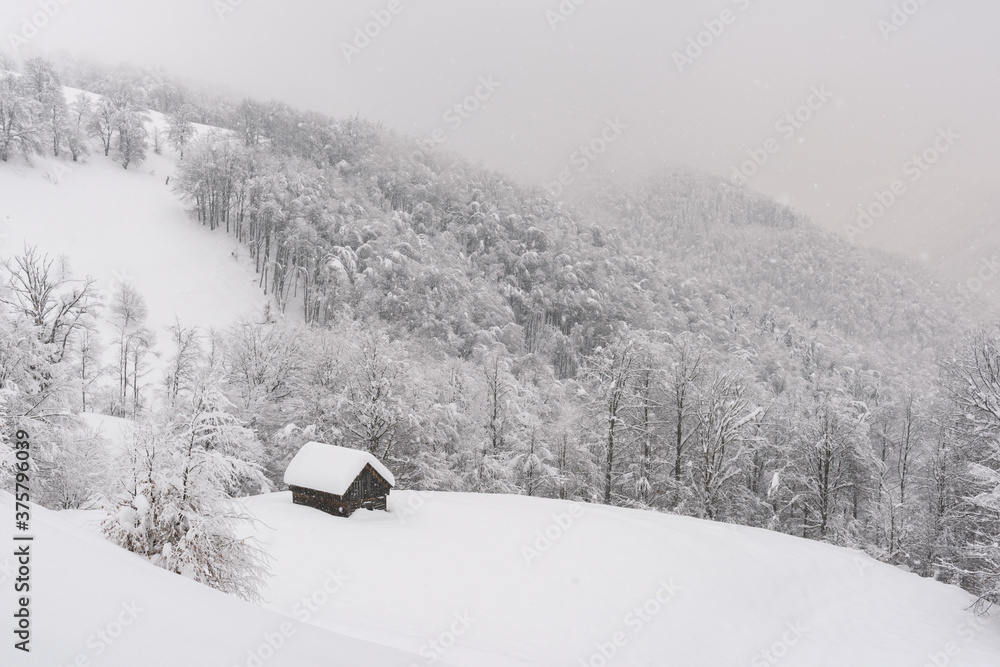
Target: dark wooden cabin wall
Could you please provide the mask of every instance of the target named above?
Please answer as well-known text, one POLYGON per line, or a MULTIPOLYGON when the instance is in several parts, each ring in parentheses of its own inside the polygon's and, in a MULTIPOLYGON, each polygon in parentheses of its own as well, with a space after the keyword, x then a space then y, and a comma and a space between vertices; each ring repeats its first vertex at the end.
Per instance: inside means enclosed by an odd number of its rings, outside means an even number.
POLYGON ((391 489, 389 483, 368 464, 358 476, 343 497, 311 489, 290 485, 294 503, 315 508, 336 516, 347 517, 362 507, 375 510, 387 510, 387 496, 391 489))
POLYGON ((344 500, 359 500, 374 499, 388 494, 391 488, 386 480, 385 480, 376 472, 372 466, 366 465, 344 495, 344 500))

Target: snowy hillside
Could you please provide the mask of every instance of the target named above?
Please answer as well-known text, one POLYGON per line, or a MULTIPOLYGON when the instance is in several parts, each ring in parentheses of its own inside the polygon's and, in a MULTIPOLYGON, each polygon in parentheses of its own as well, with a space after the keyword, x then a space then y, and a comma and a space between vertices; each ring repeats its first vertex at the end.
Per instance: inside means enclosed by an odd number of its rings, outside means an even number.
MULTIPOLYGON (((333 649, 310 643, 321 641, 365 651, 366 664, 396 664, 388 647, 420 656, 410 664, 490 666, 605 664, 597 656, 614 654, 614 664, 703 666, 783 664, 791 667, 918 666, 950 651, 951 665, 994 667, 1000 651, 1000 625, 994 617, 979 618, 968 610, 975 600, 965 592, 874 562, 860 553, 770 532, 635 511, 519 497, 392 492, 389 512, 360 512, 345 521, 292 503, 289 492, 247 499, 260 524, 256 533, 273 559, 264 613, 163 572, 67 525, 61 517, 43 513, 45 538, 63 553, 75 553, 83 571, 125 568, 112 588, 97 595, 114 611, 116 595, 130 600, 140 595, 167 609, 188 595, 205 605, 185 622, 221 636, 219 651, 245 641, 244 627, 276 627, 281 620, 274 612, 305 622, 295 660, 267 663, 305 665, 333 649), (227 618, 241 613, 248 623, 213 625, 224 608, 227 618), (338 580, 329 599, 319 591, 332 574, 338 580), (168 602, 159 601, 152 589, 172 586, 168 602)), ((103 584, 72 585, 73 575, 53 562, 39 565, 53 575, 44 585, 74 591, 84 600, 103 584)), ((88 630, 65 609, 49 644, 80 643, 88 630)), ((157 642, 171 629, 192 630, 164 609, 157 642)), ((93 529, 99 512, 65 513, 76 523, 93 529)), ((37 608, 46 609, 44 592, 37 608)))
MULTIPOLYGON (((176 171, 177 155, 165 148, 162 156, 150 152, 141 167, 126 170, 96 150, 78 163, 49 157, 33 158, 34 168, 12 163, 0 170, 0 255, 7 257, 20 253, 26 243, 55 259, 65 254, 74 278, 94 277, 105 299, 124 282, 132 283, 145 298, 150 311, 148 326, 158 336, 158 350, 166 349, 167 335, 163 328, 178 320, 185 326, 226 328, 242 316, 258 319, 266 301, 249 262, 240 253, 234 240, 221 233, 213 234, 193 220, 167 180, 176 171)), ((164 121, 160 114, 150 113, 154 125, 162 128, 164 121)), ((67 89, 70 98, 76 91, 67 89)))
MULTIPOLYGON (((786 206, 713 177, 672 170, 629 185, 607 182, 578 207, 357 116, 339 120, 286 105, 188 89, 157 74, 66 66, 32 58, 0 81, 0 109, 16 121, 0 127, 0 487, 0 512, 15 520, 10 490, 31 490, 31 600, 1 595, 0 615, 31 606, 31 655, 12 658, 24 667, 306 667, 317 665, 500 667, 998 667, 1000 660, 1000 570, 1000 329, 972 329, 966 296, 991 293, 987 275, 964 297, 910 266, 832 237, 786 206), (385 481, 393 486, 387 509, 339 518, 293 503, 288 486, 325 507, 384 506, 385 481), (88 276, 97 295, 77 289, 88 276)), ((10 548, 0 551, 0 586, 11 592, 15 561, 10 548)))
POLYGON ((271 608, 291 614, 301 609, 301 597, 332 567, 350 578, 333 603, 318 609, 309 621, 321 628, 419 653, 427 665, 433 655, 459 666, 600 664, 600 652, 615 653, 614 665, 674 665, 710 667, 769 664, 765 650, 787 667, 918 667, 940 652, 959 650, 951 665, 995 667, 1000 650, 1000 623, 995 619, 980 620, 966 610, 975 600, 963 591, 874 562, 860 553, 770 532, 644 512, 521 497, 392 492, 389 513, 361 511, 346 521, 292 503, 287 492, 246 501, 260 521, 258 535, 273 558, 273 576, 264 595, 271 608))
MULTIPOLYGON (((50 667, 80 665, 107 667, 180 667, 203 667, 260 666, 262 656, 269 667, 322 667, 365 664, 380 667, 404 667, 414 661, 415 656, 371 643, 341 636, 287 616, 264 610, 164 571, 106 541, 102 537, 72 524, 66 517, 38 508, 33 510, 34 545, 31 608, 34 614, 31 656, 5 649, 2 664, 6 667, 50 667)), ((6 590, 15 577, 13 557, 0 558, 0 581, 6 590)), ((12 516, 14 504, 11 495, 0 491, 0 512, 12 516)), ((12 618, 14 601, 10 595, 3 595, 1 612, 5 618, 12 618)), ((298 594, 310 595, 323 587, 328 576, 320 574, 319 579, 298 594)), ((86 513, 75 516, 80 522, 89 519, 86 513)))
MULTIPOLYGON (((163 571, 94 535, 100 512, 35 512, 35 649, 30 662, 15 657, 15 665, 70 665, 81 654, 98 666, 358 665, 467 665, 471 667, 604 664, 597 656, 614 653, 614 665, 785 665, 789 667, 919 666, 952 652, 948 664, 970 667, 995 667, 1000 648, 1000 622, 967 612, 974 599, 964 592, 879 564, 855 552, 773 533, 642 512, 521 497, 392 492, 389 512, 360 512, 347 521, 292 504, 288 492, 246 500, 260 522, 258 534, 274 561, 263 610, 163 571), (281 649, 259 651, 269 636, 281 649), (287 643, 274 638, 285 627, 287 643), (128 623, 118 637, 118 619, 128 623), (254 663, 251 651, 267 659, 254 663)), ((11 558, 0 562, 0 579, 11 580, 11 558)), ((0 511, 12 512, 12 497, 0 493, 0 511)))

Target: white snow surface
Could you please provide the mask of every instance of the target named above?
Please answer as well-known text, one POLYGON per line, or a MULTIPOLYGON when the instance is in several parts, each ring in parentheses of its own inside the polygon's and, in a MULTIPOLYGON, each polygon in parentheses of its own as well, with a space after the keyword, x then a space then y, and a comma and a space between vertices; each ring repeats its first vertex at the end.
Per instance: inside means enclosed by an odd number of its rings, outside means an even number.
POLYGON ((275 561, 265 597, 272 608, 290 614, 324 571, 335 567, 351 578, 334 601, 313 613, 310 622, 330 630, 416 652, 427 666, 433 655, 462 666, 538 665, 576 667, 605 664, 597 656, 615 649, 609 667, 669 666, 694 667, 922 667, 943 656, 951 667, 997 667, 1000 663, 1000 621, 996 618, 979 619, 968 610, 975 598, 958 588, 922 578, 872 560, 862 553, 772 532, 648 512, 525 497, 395 491, 389 497, 389 512, 357 512, 348 520, 292 504, 289 492, 251 498, 246 503, 260 521, 256 533, 275 561), (460 616, 473 621, 464 634, 448 636, 460 616), (456 640, 442 653, 432 648, 456 640))
MULTIPOLYGON (((369 665, 499 667, 525 666, 688 667, 996 667, 1000 662, 1000 618, 970 612, 975 599, 962 590, 877 563, 862 553, 772 532, 649 512, 514 496, 393 491, 387 512, 357 512, 345 520, 293 502, 288 491, 244 500, 258 521, 252 533, 271 556, 272 574, 263 593, 268 614, 155 568, 69 526, 61 517, 37 510, 43 521, 37 570, 39 645, 60 646, 60 659, 68 660, 91 633, 112 618, 121 601, 137 600, 156 610, 149 623, 122 637, 122 656, 143 658, 134 662, 93 662, 97 665, 247 665, 236 646, 253 642, 288 616, 302 622, 295 657, 282 651, 261 665, 369 665), (180 654, 205 657, 203 662, 169 662, 180 654), (394 664, 393 647, 411 659, 394 664), (340 658, 365 652, 363 662, 340 658), (614 653, 613 659, 601 663, 601 651, 614 653), (323 589, 335 574, 340 584, 323 589)), ((101 513, 61 512, 61 516, 93 529, 101 513)), ((6 496, 0 503, 0 513, 11 511, 6 496)))
POLYGON ((340 496, 344 494, 366 466, 370 465, 394 487, 395 480, 391 472, 374 456, 367 452, 313 441, 305 444, 294 457, 285 472, 284 479, 286 484, 315 490, 340 496))
POLYGON ((135 423, 127 419, 96 413, 79 413, 79 418, 87 429, 98 439, 105 443, 109 452, 118 453, 124 451, 126 443, 135 427, 135 423))
MULTIPOLYGON (((195 221, 173 188, 179 157, 167 148, 161 156, 149 150, 146 163, 125 170, 91 141, 91 155, 76 163, 65 157, 34 157, 29 167, 19 157, 0 165, 0 257, 9 258, 22 252, 26 243, 55 259, 66 256, 75 279, 93 277, 106 302, 116 287, 125 282, 133 284, 145 298, 150 312, 146 326, 158 336, 153 364, 164 363, 173 349, 165 329, 179 320, 184 327, 198 326, 204 335, 211 328, 227 328, 241 318, 260 320, 268 299, 260 288, 246 250, 222 229, 212 231, 195 221)), ((111 327, 104 322, 101 335, 110 356, 111 327)), ((162 115, 152 112, 152 125, 163 131, 166 124, 162 115)), ((72 100, 77 91, 67 88, 67 96, 72 100)), ((102 320, 110 315, 104 308, 102 320)))
MULTIPOLYGON (((9 533, 0 560, 0 614, 7 622, 3 632, 7 638, 0 650, 0 666, 14 667, 317 667, 368 665, 375 667, 406 667, 419 662, 419 657, 383 645, 346 637, 279 612, 255 606, 160 569, 104 540, 96 531, 100 512, 54 512, 32 507, 30 605, 33 634, 28 655, 13 649, 14 578, 18 576, 9 533), (269 650, 268 639, 281 648, 269 650)), ((14 506, 12 495, 0 491, 0 514, 13 518, 14 506)), ((307 596, 321 589, 329 575, 319 572, 316 581, 297 594, 307 596)))
MULTIPOLYGON (((247 530, 273 558, 262 609, 159 569, 96 535, 101 512, 52 512, 32 507, 32 654, 12 650, 15 564, 9 533, 0 556, 0 609, 8 644, 0 648, 0 666, 194 667, 430 666, 505 667, 509 666, 854 667, 997 667, 1000 663, 1000 621, 970 613, 974 598, 961 590, 880 564, 858 552, 775 533, 647 512, 524 497, 393 491, 387 512, 357 512, 348 520, 293 504, 287 491, 245 500, 259 522, 247 530), (287 622, 295 631, 268 658, 252 657, 287 622), (108 645, 98 641, 126 611, 122 605, 142 610, 108 645)), ((92 275, 104 291, 129 280, 145 295, 161 353, 167 351, 164 328, 179 318, 184 326, 223 327, 263 309, 266 299, 234 239, 194 222, 165 179, 176 171, 176 155, 150 155, 141 168, 125 170, 97 150, 82 163, 36 157, 34 169, 15 161, 0 166, 0 256, 11 256, 31 242, 52 256, 67 255, 77 277, 92 275)), ((91 415, 84 418, 112 443, 121 439, 127 423, 91 415)), ((13 497, 0 491, 0 513, 13 523, 13 497)), ((306 472, 320 476, 320 491, 336 474, 311 464, 306 472)))

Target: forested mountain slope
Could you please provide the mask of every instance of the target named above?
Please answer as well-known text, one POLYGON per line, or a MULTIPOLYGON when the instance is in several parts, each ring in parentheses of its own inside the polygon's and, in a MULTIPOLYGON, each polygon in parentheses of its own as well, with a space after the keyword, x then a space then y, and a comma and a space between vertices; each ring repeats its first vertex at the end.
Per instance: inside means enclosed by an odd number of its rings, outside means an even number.
POLYGON ((986 320, 990 311, 918 266, 884 252, 861 249, 819 229, 787 207, 713 177, 681 172, 664 172, 626 189, 609 185, 584 199, 582 205, 608 229, 615 233, 624 247, 650 254, 661 263, 739 289, 760 308, 787 309, 808 325, 830 330, 863 345, 884 343, 883 353, 900 352, 915 354, 942 344, 975 320, 986 320))
MULTIPOLYGON (((981 379, 1000 354, 994 332, 972 332, 950 293, 898 261, 833 240, 781 205, 701 176, 668 172, 636 187, 607 187, 574 206, 356 118, 336 120, 283 105, 199 93, 159 75, 28 62, 21 76, 4 77, 0 104, 18 110, 18 134, 8 134, 7 169, 20 168, 43 152, 68 164, 81 144, 92 150, 81 170, 115 168, 131 174, 156 148, 177 166, 170 183, 196 225, 235 242, 275 307, 214 332, 189 326, 172 330, 163 373, 138 374, 150 351, 132 314, 141 292, 122 288, 105 312, 66 285, 44 298, 70 305, 71 318, 33 317, 21 276, 36 264, 12 257, 1 340, 13 350, 21 331, 37 331, 33 345, 5 358, 4 380, 25 388, 5 402, 2 417, 55 433, 73 432, 64 416, 78 410, 87 386, 101 410, 130 415, 147 426, 135 442, 181 443, 209 419, 205 450, 226 459, 203 487, 208 499, 261 489, 260 468, 274 486, 296 446, 311 438, 361 448, 389 461, 404 487, 534 495, 653 509, 767 528, 864 549, 882 559, 995 597, 998 587, 997 509, 989 494, 999 486, 996 443, 1000 420, 989 409, 1000 387, 981 379), (112 321, 111 368, 98 380, 80 324, 84 315, 112 321), (61 82, 99 93, 100 103, 66 108, 61 82), (43 420, 30 411, 39 399, 53 408, 43 420), (162 136, 145 113, 163 113, 162 136), (216 126, 216 131, 194 132, 193 123, 216 126)), ((51 453, 46 502, 130 506, 136 500, 95 482, 66 502, 58 450, 51 453)), ((174 468, 200 451, 189 447, 165 464, 158 482, 170 488, 174 468)), ((138 469, 123 466, 117 488, 136 486, 138 469)))
MULTIPOLYGON (((167 327, 175 325, 224 328, 241 316, 260 318, 266 302, 252 268, 234 256, 239 250, 234 240, 214 234, 194 223, 166 181, 176 170, 176 158, 151 153, 140 167, 123 170, 119 164, 92 156, 73 162, 50 156, 34 156, 31 165, 9 164, 0 170, 0 252, 6 260, 24 252, 26 244, 49 258, 68 280, 83 282, 90 277, 95 294, 106 300, 123 284, 129 283, 143 294, 149 312, 144 325, 150 332, 151 349, 165 357, 171 343, 167 327)), ((102 332, 106 343, 114 333, 107 326, 102 332)), ((164 122, 154 114, 150 125, 164 122)), ((156 356, 150 359, 158 367, 156 356)))

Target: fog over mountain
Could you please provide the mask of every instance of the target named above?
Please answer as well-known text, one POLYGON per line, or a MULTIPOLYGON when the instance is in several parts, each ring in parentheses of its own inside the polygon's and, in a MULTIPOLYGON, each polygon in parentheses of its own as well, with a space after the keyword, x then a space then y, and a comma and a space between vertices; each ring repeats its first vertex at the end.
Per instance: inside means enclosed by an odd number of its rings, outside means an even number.
POLYGON ((6 0, 0 13, 0 507, 8 522, 0 530, 0 616, 9 619, 0 665, 327 667, 331 665, 491 667, 779 665, 786 667, 1000 666, 1000 270, 997 5, 983 0, 702 0, 682 3, 613 0, 6 0))
POLYGON ((899 192, 885 214, 852 240, 922 259, 960 279, 1000 249, 1000 196, 992 186, 1000 158, 996 108, 1000 95, 1000 45, 995 38, 1000 6, 987 0, 803 2, 799 0, 716 0, 694 3, 663 3, 635 0, 535 0, 513 3, 496 0, 355 1, 179 0, 136 3, 125 0, 52 0, 59 12, 34 34, 30 21, 47 3, 34 0, 7 0, 0 21, 4 47, 21 55, 62 53, 83 58, 160 67, 176 76, 213 85, 224 82, 233 93, 272 99, 342 117, 357 113, 406 135, 431 136, 446 147, 528 184, 552 184, 570 167, 575 183, 564 196, 577 194, 587 175, 630 177, 665 164, 731 177, 745 163, 749 187, 788 203, 827 228, 844 233, 863 207, 877 213, 896 179, 899 192), (571 155, 617 119, 622 134, 580 175, 571 155), (956 138, 944 155, 931 150, 918 181, 909 161, 932 148, 939 131, 950 129, 956 138), (806 108, 815 89, 830 93, 806 108), (780 123, 796 110, 805 122, 780 123))

